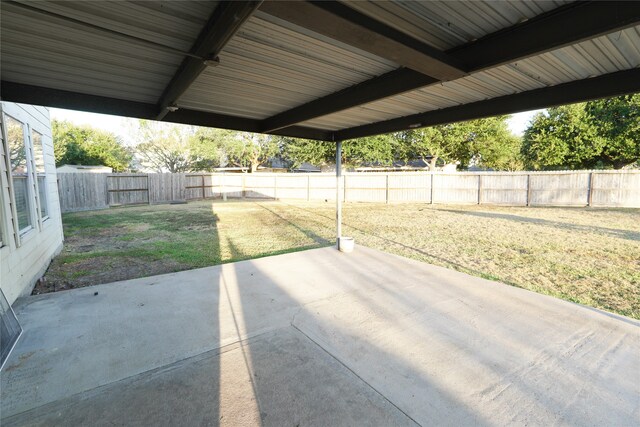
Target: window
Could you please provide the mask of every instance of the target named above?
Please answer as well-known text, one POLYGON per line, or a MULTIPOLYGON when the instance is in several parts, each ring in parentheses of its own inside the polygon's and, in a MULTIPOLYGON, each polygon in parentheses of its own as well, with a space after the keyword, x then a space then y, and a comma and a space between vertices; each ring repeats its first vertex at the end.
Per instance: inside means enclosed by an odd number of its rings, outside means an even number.
POLYGON ((29 173, 27 156, 27 152, 25 144, 24 125, 17 120, 9 116, 5 116, 7 143, 9 150, 9 158, 10 170, 13 182, 13 191, 19 231, 22 233, 33 227, 29 189, 29 173))
POLYGON ((34 159, 40 205, 40 218, 45 219, 48 215, 46 191, 46 180, 43 145, 43 139, 41 134, 32 130, 32 135, 33 155, 34 159))
POLYGON ((7 226, 4 212, 3 187, 4 184, 2 180, 6 178, 6 164, 5 144, 4 137, 2 133, 2 129, 4 126, 0 122, 0 174, 3 174, 0 177, 0 249, 7 244, 7 240, 5 234, 5 230, 7 226))

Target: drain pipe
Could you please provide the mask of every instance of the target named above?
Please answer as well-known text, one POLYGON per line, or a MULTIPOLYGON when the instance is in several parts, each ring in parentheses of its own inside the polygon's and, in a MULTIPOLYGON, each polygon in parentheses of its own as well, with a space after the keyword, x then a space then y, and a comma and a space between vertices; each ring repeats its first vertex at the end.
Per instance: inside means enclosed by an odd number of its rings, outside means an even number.
POLYGON ((341 228, 342 218, 342 201, 341 199, 342 187, 341 183, 342 171, 341 159, 342 155, 342 141, 336 141, 336 245, 337 249, 340 249, 340 241, 342 232, 341 228))

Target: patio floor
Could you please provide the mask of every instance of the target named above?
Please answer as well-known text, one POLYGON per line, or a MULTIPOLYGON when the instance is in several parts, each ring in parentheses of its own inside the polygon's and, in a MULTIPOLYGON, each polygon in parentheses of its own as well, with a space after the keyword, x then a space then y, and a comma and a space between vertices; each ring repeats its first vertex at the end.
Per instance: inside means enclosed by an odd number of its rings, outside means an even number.
POLYGON ((1 425, 263 425, 267 426, 348 425, 640 425, 640 322, 501 284, 358 246, 351 255, 325 248, 201 269, 25 298, 14 307, 25 331, 1 375, 1 425))

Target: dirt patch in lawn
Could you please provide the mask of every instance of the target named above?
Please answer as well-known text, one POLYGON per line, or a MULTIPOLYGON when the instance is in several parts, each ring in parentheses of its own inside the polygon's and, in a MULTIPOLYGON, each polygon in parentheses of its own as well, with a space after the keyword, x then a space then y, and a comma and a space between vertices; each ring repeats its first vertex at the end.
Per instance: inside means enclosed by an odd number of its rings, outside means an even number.
POLYGON ((183 270, 188 268, 173 260, 146 260, 133 257, 96 256, 71 262, 65 262, 59 259, 55 259, 44 278, 39 281, 33 291, 34 295, 88 286, 162 274, 183 270))
MULTIPOLYGON (((343 215, 343 234, 355 237, 356 243, 448 268, 640 319, 640 209, 546 208, 410 204, 345 203, 343 215)), ((65 249, 51 265, 44 284, 37 287, 35 293, 66 289, 207 266, 331 245, 335 234, 335 213, 333 203, 310 202, 230 201, 203 201, 180 205, 156 205, 64 214, 65 249)))
POLYGON ((63 252, 53 261, 43 280, 34 289, 34 294, 64 290, 196 268, 329 245, 332 228, 323 229, 323 235, 317 235, 304 225, 289 221, 265 205, 249 202, 229 202, 223 203, 195 202, 182 205, 161 205, 121 208, 102 211, 70 213, 63 216, 65 239, 63 252))

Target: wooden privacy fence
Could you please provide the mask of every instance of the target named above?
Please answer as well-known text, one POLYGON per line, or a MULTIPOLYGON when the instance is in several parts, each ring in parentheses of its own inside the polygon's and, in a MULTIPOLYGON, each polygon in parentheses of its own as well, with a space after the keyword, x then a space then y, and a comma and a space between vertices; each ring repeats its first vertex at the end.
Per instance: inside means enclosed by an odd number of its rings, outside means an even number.
MULTIPOLYGON (((386 203, 415 202, 451 204, 488 204, 518 206, 571 206, 640 207, 640 171, 573 171, 569 172, 471 172, 449 173, 410 172, 390 173, 347 173, 343 175, 342 200, 352 202, 381 202, 386 203)), ((206 174, 115 174, 59 173, 58 180, 62 212, 99 209, 120 205, 167 203, 172 201, 217 198, 293 199, 305 200, 336 200, 336 180, 334 174, 277 174, 267 173, 245 174, 220 173, 206 174)))

